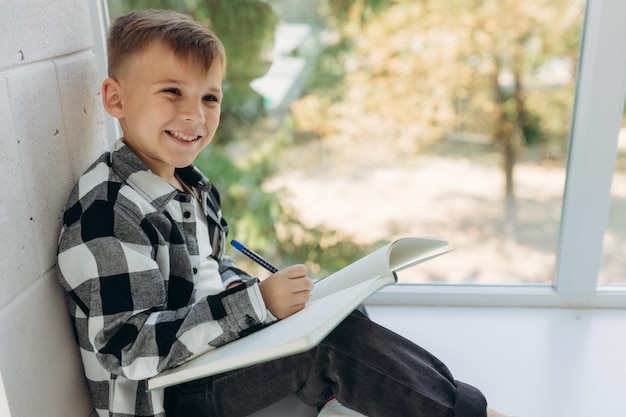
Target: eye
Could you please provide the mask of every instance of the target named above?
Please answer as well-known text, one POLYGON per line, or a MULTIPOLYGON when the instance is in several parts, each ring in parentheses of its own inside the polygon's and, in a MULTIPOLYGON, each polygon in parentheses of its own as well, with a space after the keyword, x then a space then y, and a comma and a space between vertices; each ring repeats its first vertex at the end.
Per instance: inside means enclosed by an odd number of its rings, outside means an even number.
POLYGON ((208 95, 203 96, 203 101, 215 102, 219 102, 219 98, 216 95, 210 94, 208 95))
POLYGON ((166 88, 168 89, 164 89, 163 92, 174 95, 179 96, 181 95, 181 91, 179 89, 175 88, 166 88))

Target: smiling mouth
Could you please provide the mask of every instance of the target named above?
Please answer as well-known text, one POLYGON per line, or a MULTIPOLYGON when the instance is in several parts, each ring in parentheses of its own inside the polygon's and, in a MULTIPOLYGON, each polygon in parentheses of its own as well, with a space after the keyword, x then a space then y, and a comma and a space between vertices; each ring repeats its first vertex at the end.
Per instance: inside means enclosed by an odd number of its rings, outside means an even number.
POLYGON ((197 140, 203 136, 197 135, 192 135, 192 136, 181 133, 183 132, 175 131, 166 131, 167 134, 177 139, 187 142, 192 142, 197 140))

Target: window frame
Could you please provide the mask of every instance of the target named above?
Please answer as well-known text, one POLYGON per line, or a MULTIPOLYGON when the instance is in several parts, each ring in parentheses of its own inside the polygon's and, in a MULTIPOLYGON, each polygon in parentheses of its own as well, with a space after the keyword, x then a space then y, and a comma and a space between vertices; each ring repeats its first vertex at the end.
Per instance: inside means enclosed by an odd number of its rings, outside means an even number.
MULTIPOLYGON (((554 280, 555 285, 457 285, 401 284, 387 287, 370 297, 367 304, 388 305, 500 306, 529 307, 623 308, 626 304, 626 286, 598 286, 604 236, 608 221, 612 182, 617 154, 617 144, 626 95, 626 24, 626 3, 622 0, 586 0, 585 17, 581 42, 574 107, 571 127, 565 186, 554 280)), ((106 77, 106 35, 109 22, 106 0, 89 0, 94 38, 94 52, 100 75, 106 77)), ((106 127, 109 138, 119 137, 119 126, 107 115, 106 127)))

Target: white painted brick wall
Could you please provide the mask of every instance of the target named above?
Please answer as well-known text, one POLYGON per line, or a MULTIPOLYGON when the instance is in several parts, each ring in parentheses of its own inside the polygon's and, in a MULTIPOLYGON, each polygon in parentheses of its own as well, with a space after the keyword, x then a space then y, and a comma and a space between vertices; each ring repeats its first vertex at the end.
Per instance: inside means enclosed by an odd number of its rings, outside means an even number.
POLYGON ((73 184, 88 164, 108 146, 99 95, 100 83, 96 70, 88 4, 86 0, 3 0, 0 12, 0 139, 0 180, 2 195, 0 199, 0 373, 0 417, 89 417, 94 411, 88 397, 61 290, 54 275, 56 245, 64 203, 73 184))
POLYGON ((80 50, 91 48, 93 43, 89 15, 88 1, 82 0, 3 0, 0 15, 0 25, 2 32, 0 43, 0 68, 38 62, 74 53, 80 50))

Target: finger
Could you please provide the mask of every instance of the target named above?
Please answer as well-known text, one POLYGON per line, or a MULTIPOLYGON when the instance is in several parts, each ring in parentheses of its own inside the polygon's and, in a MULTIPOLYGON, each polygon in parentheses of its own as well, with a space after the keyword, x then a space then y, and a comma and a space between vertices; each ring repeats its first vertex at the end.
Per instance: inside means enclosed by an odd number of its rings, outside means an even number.
POLYGON ((306 277, 295 280, 291 280, 290 285, 292 292, 296 292, 307 291, 309 292, 313 290, 314 286, 313 282, 310 278, 306 277))
POLYGON ((291 307, 289 314, 290 315, 302 310, 305 308, 306 304, 302 303, 303 304, 298 304, 291 307))
POLYGON ((297 265, 292 265, 282 270, 288 277, 293 279, 296 278, 301 278, 306 277, 307 272, 307 268, 305 265, 301 264, 295 264, 297 265))
POLYGON ((293 305, 298 305, 302 304, 303 305, 307 303, 310 299, 310 291, 306 290, 302 291, 300 291, 293 294, 293 296, 292 301, 293 305))

